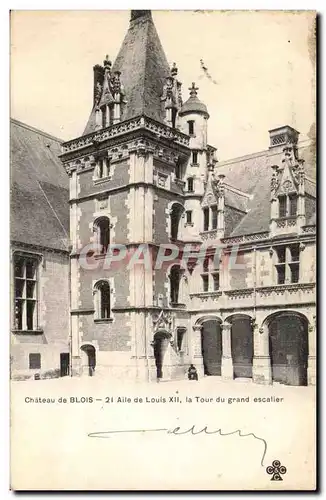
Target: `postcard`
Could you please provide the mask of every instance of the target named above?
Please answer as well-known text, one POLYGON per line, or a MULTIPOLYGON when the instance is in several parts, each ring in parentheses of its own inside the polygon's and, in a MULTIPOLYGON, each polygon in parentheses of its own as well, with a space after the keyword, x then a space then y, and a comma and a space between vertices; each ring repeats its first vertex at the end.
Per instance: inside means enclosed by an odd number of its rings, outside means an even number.
POLYGON ((218 491, 312 491, 316 489, 316 43, 316 13, 312 11, 207 11, 203 10, 41 11, 11 11, 11 263, 11 337, 10 362, 11 394, 11 485, 12 490, 161 491, 213 490, 218 491))

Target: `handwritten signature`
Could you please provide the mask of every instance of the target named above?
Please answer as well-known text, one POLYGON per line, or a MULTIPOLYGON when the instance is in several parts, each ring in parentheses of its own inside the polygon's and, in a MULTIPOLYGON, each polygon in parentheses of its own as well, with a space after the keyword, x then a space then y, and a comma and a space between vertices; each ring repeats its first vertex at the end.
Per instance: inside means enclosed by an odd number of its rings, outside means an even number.
POLYGON ((239 429, 233 431, 227 432, 223 432, 222 429, 210 430, 206 426, 197 431, 194 424, 189 429, 183 430, 178 426, 170 429, 166 428, 148 429, 138 429, 118 430, 100 431, 89 433, 87 437, 94 438, 110 438, 113 434, 128 433, 136 433, 159 432, 167 432, 165 433, 178 436, 187 434, 194 435, 204 434, 209 435, 229 436, 231 435, 238 434, 239 437, 252 437, 257 440, 262 442, 264 447, 261 459, 261 466, 264 466, 264 461, 267 451, 267 443, 265 439, 256 435, 253 433, 243 433, 243 431, 239 429))

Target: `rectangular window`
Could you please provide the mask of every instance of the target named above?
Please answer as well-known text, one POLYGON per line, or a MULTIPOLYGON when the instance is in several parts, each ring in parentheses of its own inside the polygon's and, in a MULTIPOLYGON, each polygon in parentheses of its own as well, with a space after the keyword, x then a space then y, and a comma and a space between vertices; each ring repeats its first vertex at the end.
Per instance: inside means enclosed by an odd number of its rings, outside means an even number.
POLYGON ((276 247, 276 251, 277 259, 278 263, 276 264, 277 278, 277 284, 294 283, 298 283, 300 276, 300 259, 299 252, 300 254, 299 244, 292 244, 294 245, 276 247))
POLYGON ((97 168, 97 176, 99 179, 103 178, 104 168, 103 162, 103 158, 99 158, 101 159, 98 159, 97 168))
POLYGON ((203 209, 204 223, 203 231, 208 231, 209 229, 209 208, 207 207, 203 209))
POLYGON ((207 292, 209 287, 209 276, 207 275, 202 275, 203 289, 204 292, 207 292))
POLYGON ((175 167, 175 176, 177 179, 181 179, 182 177, 182 171, 181 164, 178 162, 175 167))
POLYGON ((298 283, 299 281, 299 263, 290 263, 291 281, 291 283, 298 283))
POLYGON ((41 367, 41 354, 39 353, 30 353, 29 356, 29 369, 40 369, 41 367))
POLYGON ((194 190, 194 185, 193 178, 188 178, 187 182, 187 186, 188 192, 193 192, 194 190))
POLYGON ((290 211, 289 215, 292 216, 292 217, 297 215, 297 195, 295 194, 289 196, 289 211, 290 211))
POLYGON ((190 135, 194 135, 194 120, 189 120, 188 123, 188 134, 190 135))
POLYGON ((276 266, 277 272, 277 283, 280 284, 284 284, 285 282, 285 264, 281 264, 276 266))
POLYGON ((212 229, 217 229, 217 206, 213 206, 211 207, 212 215, 212 229))
POLYGON ((284 247, 279 246, 281 247, 276 247, 276 252, 278 260, 278 263, 285 263, 286 259, 286 249, 285 245, 284 247))
POLYGON ((197 151, 193 151, 192 154, 192 163, 194 164, 198 164, 198 153, 197 151))
POLYGON ((192 211, 186 211, 186 223, 188 224, 192 224, 192 211))
POLYGON ((299 248, 299 244, 295 244, 288 247, 290 248, 291 260, 293 262, 299 262, 299 254, 300 250, 299 248))
POLYGON ((279 217, 281 218, 286 217, 287 213, 286 212, 286 196, 282 196, 284 195, 280 196, 279 197, 279 217))
POLYGON ((218 291, 219 289, 219 273, 214 273, 213 275, 212 273, 213 281, 214 291, 218 291))
POLYGON ((38 259, 31 256, 25 256, 16 254, 14 257, 14 298, 15 302, 14 307, 14 313, 15 319, 14 324, 14 328, 18 330, 35 330, 37 327, 37 279, 38 259))
POLYGON ((208 272, 209 270, 209 265, 210 259, 208 258, 206 258, 203 263, 203 272, 208 272))

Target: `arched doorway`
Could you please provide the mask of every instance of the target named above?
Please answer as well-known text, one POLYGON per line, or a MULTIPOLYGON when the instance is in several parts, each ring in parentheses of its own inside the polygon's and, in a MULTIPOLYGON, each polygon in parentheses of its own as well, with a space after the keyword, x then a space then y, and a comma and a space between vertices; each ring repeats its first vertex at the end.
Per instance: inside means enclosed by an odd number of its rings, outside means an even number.
POLYGON ((231 323, 231 344, 234 378, 252 378, 253 345, 253 339, 252 318, 246 315, 235 315, 226 320, 231 323))
POLYGON ((299 386, 307 385, 308 346, 308 320, 302 315, 295 312, 282 312, 274 315, 267 319, 269 334, 269 348, 272 371, 272 379, 283 384, 299 386))
POLYGON ((95 371, 96 363, 96 352, 94 346, 90 344, 86 344, 81 347, 81 352, 82 370, 82 374, 85 375, 93 376, 95 371))
POLYGON ((202 324, 201 338, 202 358, 203 356, 204 374, 209 375, 221 376, 222 345, 221 330, 221 322, 216 319, 206 319, 202 324))
POLYGON ((157 379, 163 378, 163 365, 164 357, 171 339, 172 335, 168 331, 164 330, 158 330, 154 335, 153 345, 155 362, 156 365, 157 379))

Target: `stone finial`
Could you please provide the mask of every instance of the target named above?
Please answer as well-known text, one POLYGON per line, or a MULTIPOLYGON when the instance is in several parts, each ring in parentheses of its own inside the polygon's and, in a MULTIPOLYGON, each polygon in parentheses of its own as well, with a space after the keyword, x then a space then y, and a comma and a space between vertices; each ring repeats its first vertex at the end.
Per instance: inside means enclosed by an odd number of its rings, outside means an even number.
POLYGON ((111 59, 110 61, 108 54, 107 56, 106 54, 105 59, 103 62, 103 65, 106 70, 106 68, 110 69, 112 65, 111 59))
POLYGON ((197 91, 199 90, 197 86, 196 88, 195 82, 192 82, 192 86, 188 89, 190 92, 190 96, 193 97, 197 96, 197 91))
POLYGON ((175 62, 174 62, 171 68, 171 76, 173 77, 177 76, 178 72, 178 69, 175 62))

